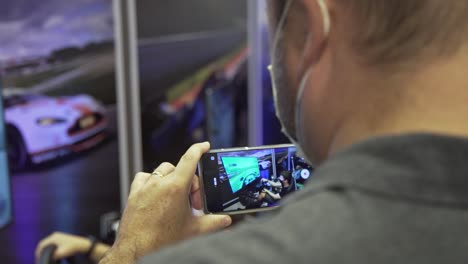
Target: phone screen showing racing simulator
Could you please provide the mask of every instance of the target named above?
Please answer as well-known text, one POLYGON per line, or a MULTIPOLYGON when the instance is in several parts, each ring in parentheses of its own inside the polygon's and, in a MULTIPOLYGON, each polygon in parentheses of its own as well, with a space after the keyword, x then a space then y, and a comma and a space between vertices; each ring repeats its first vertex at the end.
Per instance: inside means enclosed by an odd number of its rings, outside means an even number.
POLYGON ((296 149, 292 144, 266 147, 219 150, 213 150, 203 156, 199 165, 199 173, 203 190, 205 209, 205 213, 244 213, 263 210, 278 206, 285 197, 303 188, 305 183, 311 178, 314 169, 302 158, 297 156, 296 149))

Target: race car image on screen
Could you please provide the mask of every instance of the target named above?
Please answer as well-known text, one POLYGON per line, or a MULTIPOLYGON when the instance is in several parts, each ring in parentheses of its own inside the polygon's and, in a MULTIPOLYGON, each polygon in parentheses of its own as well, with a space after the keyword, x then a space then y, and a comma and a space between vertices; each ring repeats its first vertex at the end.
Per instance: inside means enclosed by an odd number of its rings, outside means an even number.
POLYGON ((21 89, 3 89, 3 99, 8 147, 8 154, 10 165, 13 170, 20 170, 32 165, 55 159, 70 153, 77 152, 93 147, 105 139, 106 135, 107 119, 105 109, 102 104, 89 95, 83 95, 60 97, 50 97, 38 94, 26 93, 21 89))

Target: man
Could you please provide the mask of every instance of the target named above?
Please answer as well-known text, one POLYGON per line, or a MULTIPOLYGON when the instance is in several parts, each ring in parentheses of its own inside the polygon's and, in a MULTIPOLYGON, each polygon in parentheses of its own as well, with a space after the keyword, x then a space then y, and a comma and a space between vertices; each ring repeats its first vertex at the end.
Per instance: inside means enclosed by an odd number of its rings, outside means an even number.
POLYGON ((195 172, 197 161, 210 148, 207 143, 196 145, 189 149, 177 166, 162 164, 154 174, 139 174, 135 177, 117 241, 101 263, 133 263, 146 254, 141 263, 466 263, 468 256, 468 33, 468 0, 269 0, 270 24, 275 37, 272 46, 273 69, 278 114, 286 132, 303 150, 307 158, 319 167, 305 189, 291 196, 281 210, 256 222, 245 223, 233 229, 180 243, 180 241, 203 233, 220 229, 230 224, 230 218, 223 216, 192 217, 187 197, 190 193, 194 207, 201 207, 195 172))
POLYGON ((262 177, 244 188, 243 188, 238 192, 239 200, 242 205, 245 206, 246 209, 250 209, 257 208, 261 207, 263 203, 265 203, 266 192, 262 188, 264 179, 262 177))
POLYGON ((297 187, 293 184, 293 180, 292 175, 290 171, 283 171, 281 174, 280 180, 282 185, 280 196, 284 198, 285 197, 296 190, 297 187))

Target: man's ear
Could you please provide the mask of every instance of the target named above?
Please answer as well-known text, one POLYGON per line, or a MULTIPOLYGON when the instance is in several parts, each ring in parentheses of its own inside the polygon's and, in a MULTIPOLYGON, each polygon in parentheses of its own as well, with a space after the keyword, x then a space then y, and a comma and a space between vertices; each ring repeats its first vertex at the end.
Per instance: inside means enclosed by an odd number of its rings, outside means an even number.
POLYGON ((307 30, 302 58, 299 68, 299 76, 303 76, 308 69, 319 61, 327 44, 328 39, 331 28, 331 16, 329 2, 328 0, 302 0, 302 4, 304 8, 305 21, 307 30))

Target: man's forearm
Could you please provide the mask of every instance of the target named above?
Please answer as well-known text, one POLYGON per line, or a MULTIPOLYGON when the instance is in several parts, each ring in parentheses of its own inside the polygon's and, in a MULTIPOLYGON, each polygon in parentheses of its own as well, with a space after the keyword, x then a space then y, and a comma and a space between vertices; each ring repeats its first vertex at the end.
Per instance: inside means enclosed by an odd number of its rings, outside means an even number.
POLYGON ((278 194, 272 193, 271 191, 267 190, 266 191, 272 198, 276 200, 280 200, 281 198, 282 197, 278 194))
POLYGON ((136 258, 135 251, 128 247, 123 246, 119 245, 114 245, 105 255, 99 263, 100 264, 132 264, 136 263, 136 258))
POLYGON ((98 243, 92 253, 90 257, 94 264, 95 263, 99 263, 100 261, 110 249, 110 246, 106 245, 107 244, 98 243))
POLYGON ((268 180, 270 181, 268 181, 271 186, 274 187, 282 187, 282 186, 280 182, 275 182, 268 180))

